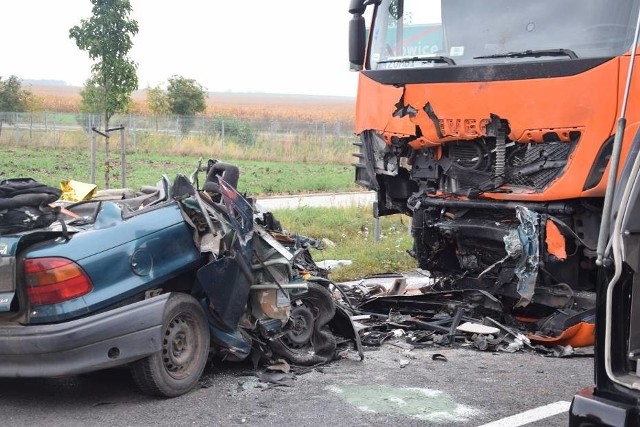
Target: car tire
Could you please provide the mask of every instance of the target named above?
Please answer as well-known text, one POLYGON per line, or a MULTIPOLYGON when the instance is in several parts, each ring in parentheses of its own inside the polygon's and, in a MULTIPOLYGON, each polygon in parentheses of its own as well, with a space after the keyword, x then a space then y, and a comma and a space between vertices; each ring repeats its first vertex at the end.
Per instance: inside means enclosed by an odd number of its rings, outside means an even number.
POLYGON ((155 396, 172 397, 181 395, 191 390, 196 386, 205 367, 208 359, 210 339, 206 314, 196 299, 189 295, 180 293, 173 293, 169 298, 166 304, 163 316, 162 347, 160 351, 133 363, 131 367, 134 381, 142 392, 155 396))
POLYGON ((336 340, 332 333, 327 325, 335 315, 336 308, 334 299, 330 292, 324 287, 316 283, 309 283, 307 292, 291 299, 291 313, 289 321, 285 327, 282 337, 270 341, 270 347, 274 353, 281 356, 296 365, 307 366, 328 362, 334 359, 336 348, 336 340))

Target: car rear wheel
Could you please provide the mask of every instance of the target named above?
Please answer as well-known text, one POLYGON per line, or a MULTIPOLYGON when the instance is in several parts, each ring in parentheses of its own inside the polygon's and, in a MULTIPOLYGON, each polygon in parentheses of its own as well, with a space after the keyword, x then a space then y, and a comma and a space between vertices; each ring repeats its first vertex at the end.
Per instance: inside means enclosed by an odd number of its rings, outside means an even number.
POLYGON ((203 309, 196 299, 189 295, 178 293, 171 295, 165 307, 163 322, 162 349, 158 352, 136 362, 132 363, 132 373, 135 382, 144 393, 157 396, 172 397, 182 395, 195 387, 205 367, 208 358, 209 348, 209 335, 206 316, 203 309))

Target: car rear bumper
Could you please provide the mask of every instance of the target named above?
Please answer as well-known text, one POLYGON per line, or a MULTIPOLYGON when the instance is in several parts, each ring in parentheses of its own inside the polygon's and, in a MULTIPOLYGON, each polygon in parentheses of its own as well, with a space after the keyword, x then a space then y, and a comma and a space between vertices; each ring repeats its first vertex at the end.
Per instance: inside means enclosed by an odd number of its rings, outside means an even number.
POLYGON ((161 349, 162 323, 164 308, 170 294, 165 294, 81 319, 58 324, 25 326, 21 325, 0 327, 0 377, 48 377, 77 374, 122 365, 145 357, 161 349))
POLYGON ((638 406, 596 396, 593 388, 588 388, 582 390, 574 396, 570 409, 569 423, 570 427, 603 426, 631 427, 640 426, 640 411, 638 406))

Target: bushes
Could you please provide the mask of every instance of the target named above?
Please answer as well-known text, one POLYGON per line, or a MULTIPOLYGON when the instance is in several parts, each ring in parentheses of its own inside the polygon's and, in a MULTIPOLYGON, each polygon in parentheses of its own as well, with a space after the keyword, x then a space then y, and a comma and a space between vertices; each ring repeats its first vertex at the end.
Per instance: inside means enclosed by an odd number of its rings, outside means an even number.
POLYGON ((220 116, 216 116, 210 119, 207 131, 208 135, 216 135, 222 138, 228 138, 240 145, 253 145, 256 140, 256 133, 251 123, 240 119, 238 117, 220 116))

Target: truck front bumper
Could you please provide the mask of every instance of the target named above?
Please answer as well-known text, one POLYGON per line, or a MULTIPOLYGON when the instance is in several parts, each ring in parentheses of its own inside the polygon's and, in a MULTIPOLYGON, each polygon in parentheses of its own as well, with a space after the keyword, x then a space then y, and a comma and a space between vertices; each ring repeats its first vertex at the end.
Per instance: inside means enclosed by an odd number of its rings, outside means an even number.
POLYGON ((638 406, 600 397, 595 395, 593 387, 584 389, 574 396, 570 409, 569 418, 569 427, 605 426, 628 427, 635 427, 640 426, 640 409, 638 406))
POLYGON ((164 309, 170 293, 158 296, 91 316, 59 324, 26 326, 20 325, 0 326, 0 377, 49 377, 78 374, 121 365, 140 359, 160 350, 164 309))

